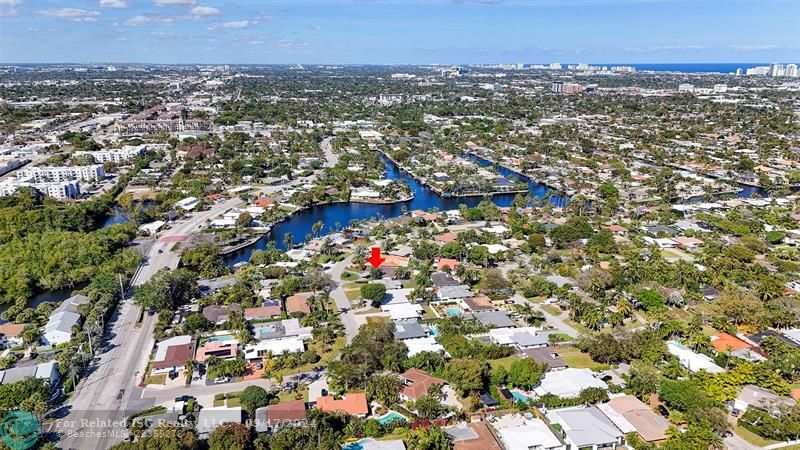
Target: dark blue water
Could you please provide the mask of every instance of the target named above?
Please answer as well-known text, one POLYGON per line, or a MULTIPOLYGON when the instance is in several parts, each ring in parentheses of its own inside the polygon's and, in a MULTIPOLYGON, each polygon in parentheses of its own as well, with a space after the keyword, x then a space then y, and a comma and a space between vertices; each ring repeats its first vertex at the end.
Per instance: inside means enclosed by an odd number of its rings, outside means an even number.
MULTIPOLYGON (((252 246, 227 257, 225 262, 228 266, 249 260, 251 252, 256 249, 265 249, 269 241, 275 241, 277 247, 286 249, 282 241, 286 233, 292 233, 294 243, 304 242, 307 234, 312 233, 312 226, 320 220, 323 224, 321 235, 346 227, 351 220, 390 218, 402 215, 404 211, 437 209, 441 211, 457 209, 461 203, 474 208, 484 197, 470 197, 450 198, 442 197, 432 190, 416 180, 387 159, 383 157, 386 168, 386 179, 403 179, 408 184, 415 196, 411 201, 384 205, 356 203, 339 203, 319 205, 297 213, 287 220, 276 224, 267 235, 252 246)), ((553 204, 559 206, 566 203, 566 199, 543 184, 527 180, 532 196, 542 199, 550 193, 549 201, 553 204)), ((499 206, 504 207, 512 204, 515 194, 492 195, 491 200, 499 206)), ((508 169, 497 167, 499 173, 509 178, 521 178, 508 169)), ((471 158, 483 166, 491 166, 488 161, 474 157, 471 158)))

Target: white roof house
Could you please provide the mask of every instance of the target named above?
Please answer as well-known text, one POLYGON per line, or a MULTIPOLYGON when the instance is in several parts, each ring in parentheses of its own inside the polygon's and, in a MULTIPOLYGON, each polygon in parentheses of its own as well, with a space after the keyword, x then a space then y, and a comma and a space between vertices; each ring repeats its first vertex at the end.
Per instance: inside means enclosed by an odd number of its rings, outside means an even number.
POLYGON ((587 388, 598 388, 607 389, 608 387, 605 382, 595 377, 590 369, 567 368, 563 370, 555 372, 548 372, 542 379, 539 386, 534 389, 535 393, 541 396, 549 393, 561 397, 577 397, 581 391, 587 388))
POLYGON ((693 351, 681 344, 675 341, 666 342, 669 353, 677 357, 682 365, 692 372, 697 372, 701 370, 704 370, 711 373, 719 373, 724 372, 724 369, 717 365, 709 356, 697 353, 693 351))
POLYGON ((81 318, 79 313, 67 311, 60 311, 50 316, 49 320, 45 326, 42 336, 43 342, 47 345, 59 345, 70 341, 72 336, 72 327, 80 322, 81 318))
POLYGON ((195 197, 187 197, 175 203, 175 206, 185 210, 189 211, 195 208, 199 204, 199 200, 195 197))
POLYGON ((613 448, 623 444, 626 435, 617 428, 611 420, 596 407, 574 407, 548 411, 546 415, 550 422, 560 425, 565 435, 565 440, 571 447, 585 449, 613 448))
POLYGON ((420 318, 423 313, 423 309, 421 305, 409 303, 392 303, 381 306, 381 311, 388 312, 392 320, 402 320, 420 318))
POLYGON ((274 355, 289 353, 303 352, 305 349, 304 341, 298 337, 290 337, 286 338, 263 340, 255 344, 244 346, 245 359, 250 360, 259 359, 269 354, 274 355))
POLYGON ((242 423, 242 412, 241 408, 204 408, 197 414, 196 429, 200 438, 206 438, 218 427, 226 423, 242 423))
POLYGON ((421 337, 423 338, 406 339, 402 341, 408 347, 408 356, 411 357, 419 353, 426 352, 436 352, 441 353, 446 356, 449 356, 443 346, 436 341, 434 337, 421 337))
POLYGON ((149 235, 155 234, 157 232, 166 224, 166 222, 158 220, 156 221, 140 225, 138 229, 143 232, 149 235))
POLYGON ((508 450, 530 450, 535 442, 536 449, 545 450, 562 450, 566 449, 566 445, 561 442, 554 434, 550 428, 540 419, 524 419, 520 425, 500 428, 498 427, 497 432, 504 446, 508 450))

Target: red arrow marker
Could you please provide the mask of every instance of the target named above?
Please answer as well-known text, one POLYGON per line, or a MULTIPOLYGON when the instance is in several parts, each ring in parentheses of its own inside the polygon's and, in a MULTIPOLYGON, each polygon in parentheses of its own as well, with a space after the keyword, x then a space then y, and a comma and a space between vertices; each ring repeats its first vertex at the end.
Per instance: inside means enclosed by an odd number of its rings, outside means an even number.
POLYGON ((382 258, 380 254, 380 248, 378 247, 374 247, 372 248, 371 249, 372 253, 370 258, 367 260, 374 268, 378 268, 385 260, 385 258, 382 258))

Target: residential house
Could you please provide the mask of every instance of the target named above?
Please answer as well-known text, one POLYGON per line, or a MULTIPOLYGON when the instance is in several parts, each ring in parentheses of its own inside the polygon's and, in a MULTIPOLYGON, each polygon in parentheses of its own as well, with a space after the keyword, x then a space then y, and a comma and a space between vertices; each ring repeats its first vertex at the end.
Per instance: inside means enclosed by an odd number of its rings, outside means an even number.
POLYGON ((489 330, 488 334, 492 342, 501 345, 513 346, 520 349, 527 349, 548 346, 550 332, 543 332, 535 327, 522 327, 520 328, 494 328, 489 330))
POLYGON ((406 339, 402 341, 406 346, 408 350, 407 357, 411 357, 419 353, 426 352, 434 352, 441 353, 447 357, 451 356, 446 351, 443 346, 436 341, 434 337, 429 336, 427 337, 416 338, 410 339, 406 339))
POLYGON ((613 422, 597 407, 575 407, 549 411, 545 414, 552 424, 558 424, 561 428, 564 441, 572 448, 586 450, 595 450, 614 449, 625 443, 625 434, 615 426, 613 422))
POLYGON ((733 407, 738 410, 743 412, 752 406, 769 412, 772 414, 778 414, 782 408, 789 408, 795 405, 795 400, 791 398, 782 396, 768 389, 753 385, 745 385, 742 389, 738 397, 734 400, 733 407))
POLYGON ((256 409, 255 416, 255 429, 257 433, 269 432, 273 432, 283 426, 300 426, 305 425, 307 421, 306 404, 304 400, 295 400, 291 401, 286 401, 256 409))
POLYGON ((653 444, 659 444, 667 438, 666 432, 670 425, 667 419, 654 411, 647 405, 636 397, 628 395, 611 398, 608 403, 596 405, 623 432, 636 432, 643 441, 653 444))
POLYGON ((211 357, 219 359, 234 359, 238 356, 239 342, 236 340, 214 340, 212 341, 208 341, 204 344, 198 347, 195 356, 195 360, 202 363, 211 357))
POLYGON ((503 448, 496 438, 494 434, 489 428, 486 422, 480 421, 481 422, 462 423, 449 427, 445 428, 445 432, 450 436, 453 444, 453 450, 503 450, 503 448))
POLYGON ((422 338, 427 337, 427 330, 416 320, 400 320, 394 322, 394 339, 400 341, 411 339, 422 338))
POLYGON ((547 372, 540 382, 539 386, 534 388, 534 392, 540 396, 548 394, 552 394, 561 397, 578 397, 583 390, 589 388, 596 388, 607 389, 608 387, 605 382, 595 377, 590 369, 586 368, 569 368, 555 372, 547 372))
POLYGON ((449 274, 445 272, 435 272, 431 274, 431 279, 433 286, 440 289, 449 286, 458 286, 462 285, 449 274))
POLYGON ((211 322, 218 325, 227 321, 231 312, 241 312, 240 304, 234 303, 229 305, 215 305, 217 304, 206 306, 202 311, 202 315, 211 322))
POLYGON ((222 425, 228 423, 233 423, 237 424, 242 423, 242 408, 204 408, 197 414, 197 418, 195 426, 198 436, 202 439, 207 439, 212 432, 222 425))
POLYGON ((498 418, 495 425, 499 439, 503 446, 507 450, 530 450, 533 448, 540 450, 567 450, 567 446, 565 442, 557 436, 549 426, 543 420, 533 417, 528 417, 518 414, 510 414, 498 418))
POLYGON ((325 412, 330 412, 341 411, 347 414, 361 418, 366 417, 369 411, 365 393, 358 393, 352 392, 347 394, 342 398, 337 400, 332 396, 324 396, 317 399, 316 407, 325 412))
POLYGON ((668 341, 667 346, 668 352, 677 357, 682 365, 692 372, 697 372, 701 370, 704 370, 711 373, 720 373, 724 371, 721 367, 714 363, 713 359, 708 356, 694 352, 678 342, 674 341, 668 341))
POLYGON ((51 388, 55 388, 60 380, 61 375, 59 371, 57 362, 53 361, 42 363, 35 365, 31 365, 11 368, 4 370, 0 370, 0 384, 9 384, 17 382, 27 378, 34 378, 47 380, 51 388))
POLYGON ((474 295, 471 291, 468 286, 462 285, 448 285, 438 288, 437 296, 437 300, 442 301, 459 301, 473 296, 474 295))
POLYGON ((309 314, 311 311, 309 304, 309 299, 313 294, 309 292, 305 292, 303 293, 298 293, 288 297, 285 301, 286 310, 287 314, 298 313, 309 314))
POLYGON ((279 302, 275 301, 266 301, 259 307, 246 308, 244 311, 244 318, 249 321, 260 320, 267 320, 276 318, 281 316, 282 312, 279 302))
POLYGON ((508 313, 503 311, 479 311, 472 314, 475 319, 484 325, 494 328, 512 328, 517 326, 509 317, 508 313))
POLYGON ((182 335, 167 339, 156 344, 156 352, 150 366, 151 370, 151 374, 167 373, 173 371, 180 372, 185 369, 185 363, 192 360, 195 353, 194 348, 195 342, 193 337, 188 335, 182 335))
POLYGON ((25 324, 5 323, 7 324, 0 325, 0 349, 5 349, 15 347, 23 344, 22 332, 25 330, 25 324))
POLYGON ((434 385, 445 385, 446 381, 436 377, 432 376, 425 372, 415 368, 408 370, 400 375, 404 385, 400 392, 400 398, 404 401, 415 401, 427 394, 430 387, 434 385))
POLYGON ((535 362, 540 364, 542 363, 547 364, 549 370, 562 370, 567 368, 568 366, 565 361, 563 361, 553 349, 548 347, 535 347, 533 348, 526 348, 522 350, 523 354, 524 354, 535 362))
POLYGON ((289 353, 296 353, 305 351, 305 344, 302 338, 294 336, 283 338, 262 340, 255 344, 249 344, 244 346, 244 357, 248 360, 257 360, 272 355, 279 355, 289 353))
POLYGON ((72 328, 80 323, 81 317, 78 311, 80 305, 86 304, 90 301, 88 297, 80 295, 75 295, 63 301, 51 314, 44 328, 42 339, 43 343, 47 345, 59 345, 70 341, 72 336, 72 328))

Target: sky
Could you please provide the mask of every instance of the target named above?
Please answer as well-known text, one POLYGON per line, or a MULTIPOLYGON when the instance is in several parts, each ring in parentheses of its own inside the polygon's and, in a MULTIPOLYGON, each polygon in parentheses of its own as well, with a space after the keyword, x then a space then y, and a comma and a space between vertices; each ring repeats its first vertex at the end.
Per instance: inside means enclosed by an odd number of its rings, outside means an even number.
POLYGON ((0 0, 0 63, 92 63, 377 64, 589 63, 594 64, 629 63, 800 62, 800 0, 313 0, 0 0))

